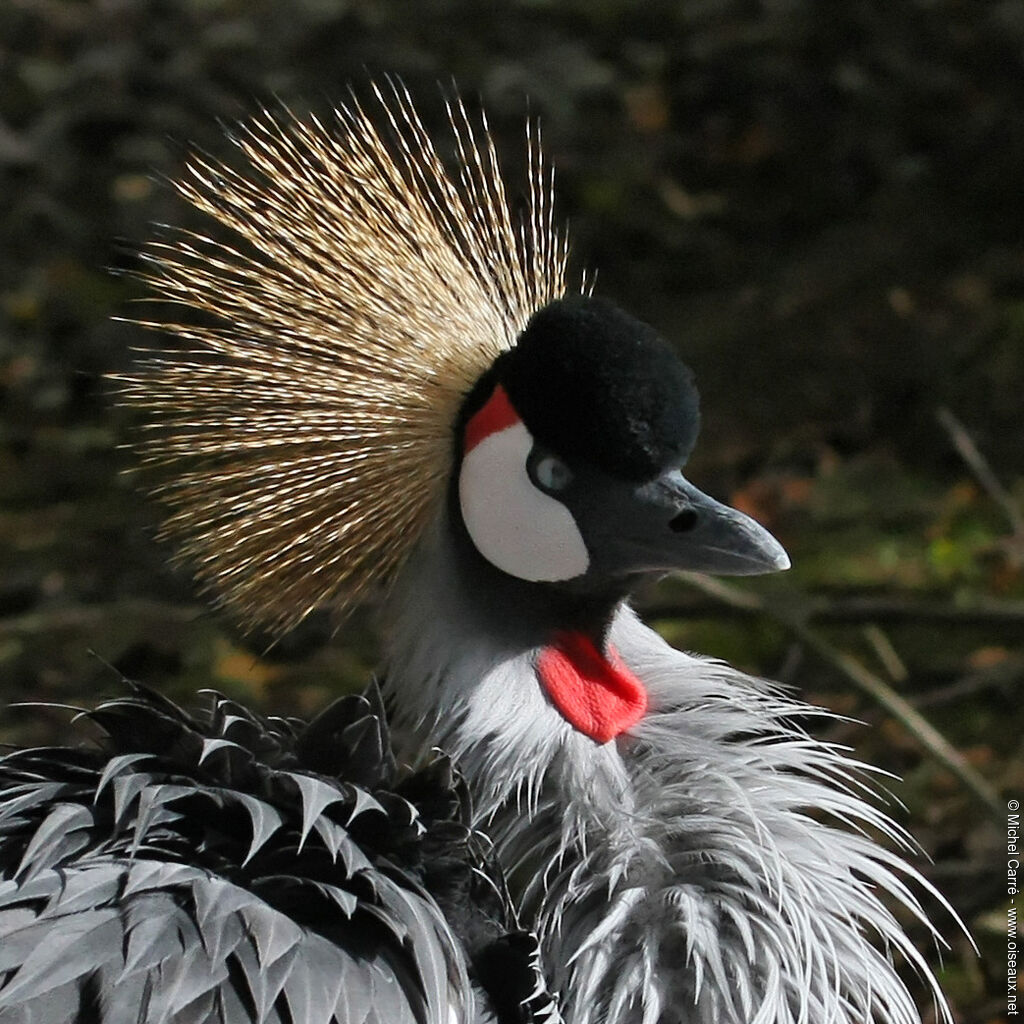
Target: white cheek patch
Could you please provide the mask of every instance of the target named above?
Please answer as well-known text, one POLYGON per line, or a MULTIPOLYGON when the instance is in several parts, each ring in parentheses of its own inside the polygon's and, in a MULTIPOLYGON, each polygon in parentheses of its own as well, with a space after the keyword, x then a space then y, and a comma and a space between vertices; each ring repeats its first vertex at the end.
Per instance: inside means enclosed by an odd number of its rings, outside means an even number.
POLYGON ((536 582, 550 582, 572 579, 585 573, 589 566, 589 555, 574 519, 565 505, 536 488, 526 472, 526 462, 533 443, 527 428, 520 422, 483 438, 464 456, 459 479, 459 493, 462 516, 468 532, 478 551, 495 567, 520 579, 536 582))

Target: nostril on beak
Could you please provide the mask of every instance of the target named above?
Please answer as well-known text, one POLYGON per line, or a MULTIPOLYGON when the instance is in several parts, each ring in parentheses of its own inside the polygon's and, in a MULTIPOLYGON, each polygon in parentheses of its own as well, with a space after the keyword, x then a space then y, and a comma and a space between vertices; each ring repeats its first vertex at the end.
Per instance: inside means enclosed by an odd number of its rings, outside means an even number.
POLYGON ((672 518, 669 522, 669 526, 672 531, 678 533, 682 533, 690 531, 697 525, 698 517, 697 513, 692 509, 685 509, 672 518))

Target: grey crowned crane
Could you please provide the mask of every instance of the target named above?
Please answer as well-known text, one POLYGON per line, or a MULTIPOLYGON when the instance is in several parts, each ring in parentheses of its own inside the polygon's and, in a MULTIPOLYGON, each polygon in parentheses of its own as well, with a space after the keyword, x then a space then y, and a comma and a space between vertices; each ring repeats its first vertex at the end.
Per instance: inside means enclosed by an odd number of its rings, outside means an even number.
POLYGON ((149 283, 180 314, 148 325, 184 338, 187 349, 152 354, 122 388, 150 417, 141 456, 165 471, 166 532, 210 592, 248 623, 283 632, 319 605, 343 609, 373 593, 380 599, 386 654, 382 687, 405 741, 397 770, 377 699, 354 696, 309 725, 265 720, 220 698, 206 719, 194 719, 141 688, 88 714, 104 733, 100 751, 18 751, 3 762, 0 845, 0 1021, 273 1021, 290 1022, 554 1020, 583 1024, 911 1024, 922 1020, 903 975, 920 975, 942 1020, 951 1018, 935 977, 894 913, 927 919, 916 894, 930 887, 907 862, 910 838, 879 809, 860 765, 800 727, 816 710, 719 662, 675 650, 640 621, 627 602, 640 582, 675 569, 746 575, 787 568, 787 554, 760 525, 700 492, 683 473, 698 431, 698 398, 689 370, 651 327, 566 281, 567 242, 553 224, 550 177, 529 132, 529 196, 516 216, 484 123, 451 102, 453 162, 442 159, 401 86, 374 90, 374 117, 353 99, 331 126, 265 114, 236 133, 241 169, 196 157, 178 190, 234 235, 182 233, 149 249, 149 283))

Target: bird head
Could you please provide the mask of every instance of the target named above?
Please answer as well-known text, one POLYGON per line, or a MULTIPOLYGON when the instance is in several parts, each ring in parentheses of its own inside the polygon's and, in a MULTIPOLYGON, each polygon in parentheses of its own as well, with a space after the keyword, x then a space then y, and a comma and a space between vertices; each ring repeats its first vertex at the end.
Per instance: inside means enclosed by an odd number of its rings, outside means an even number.
POLYGON ((699 427, 698 399, 690 371, 654 329, 600 299, 568 291, 565 280, 567 242, 553 225, 551 187, 535 133, 529 133, 527 210, 514 217, 485 122, 474 120, 457 100, 448 105, 459 165, 449 172, 400 84, 372 90, 382 116, 375 119, 356 103, 340 109, 333 127, 264 115, 233 134, 246 162, 238 169, 195 157, 178 191, 243 241, 191 233, 150 247, 148 280, 159 298, 200 311, 199 321, 157 319, 146 324, 185 337, 193 351, 156 355, 123 383, 128 401, 145 407, 152 421, 139 446, 145 460, 170 468, 159 494, 169 507, 166 530, 206 586, 251 624, 280 633, 320 604, 348 607, 372 588, 394 582, 438 515, 447 512, 466 559, 491 572, 496 589, 509 580, 586 601, 617 601, 646 576, 676 569, 748 575, 787 567, 779 544, 752 519, 705 496, 682 473, 699 427))
POLYGON ((512 348, 501 354, 475 384, 462 406, 456 425, 451 514, 475 552, 501 574, 586 597, 605 595, 614 602, 650 575, 684 569, 735 576, 787 569, 788 557, 775 539, 751 518, 710 498, 689 481, 682 471, 696 440, 699 423, 698 397, 691 372, 654 329, 601 298, 580 296, 555 300, 534 314, 512 348))

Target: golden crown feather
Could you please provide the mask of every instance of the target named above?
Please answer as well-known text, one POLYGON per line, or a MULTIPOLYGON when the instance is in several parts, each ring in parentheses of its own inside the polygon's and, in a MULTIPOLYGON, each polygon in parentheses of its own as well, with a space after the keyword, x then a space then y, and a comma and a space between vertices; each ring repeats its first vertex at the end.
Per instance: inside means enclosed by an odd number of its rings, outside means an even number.
POLYGON ((157 299, 193 313, 135 322, 177 336, 185 346, 151 353, 121 382, 123 399, 148 415, 135 445, 145 465, 158 466, 168 479, 154 489, 168 510, 162 531, 205 588, 249 625, 283 633, 319 605, 346 611, 374 586, 392 581, 444 499, 457 412, 467 392, 500 352, 512 346, 533 312, 565 293, 568 242, 552 218, 552 175, 542 159, 536 125, 527 125, 527 186, 523 216, 515 217, 485 115, 471 116, 458 95, 445 99, 456 164, 447 168, 403 86, 371 84, 372 116, 353 94, 331 124, 265 112, 233 133, 243 169, 193 156, 176 191, 234 235, 230 241, 184 230, 145 249, 145 279, 157 299))

